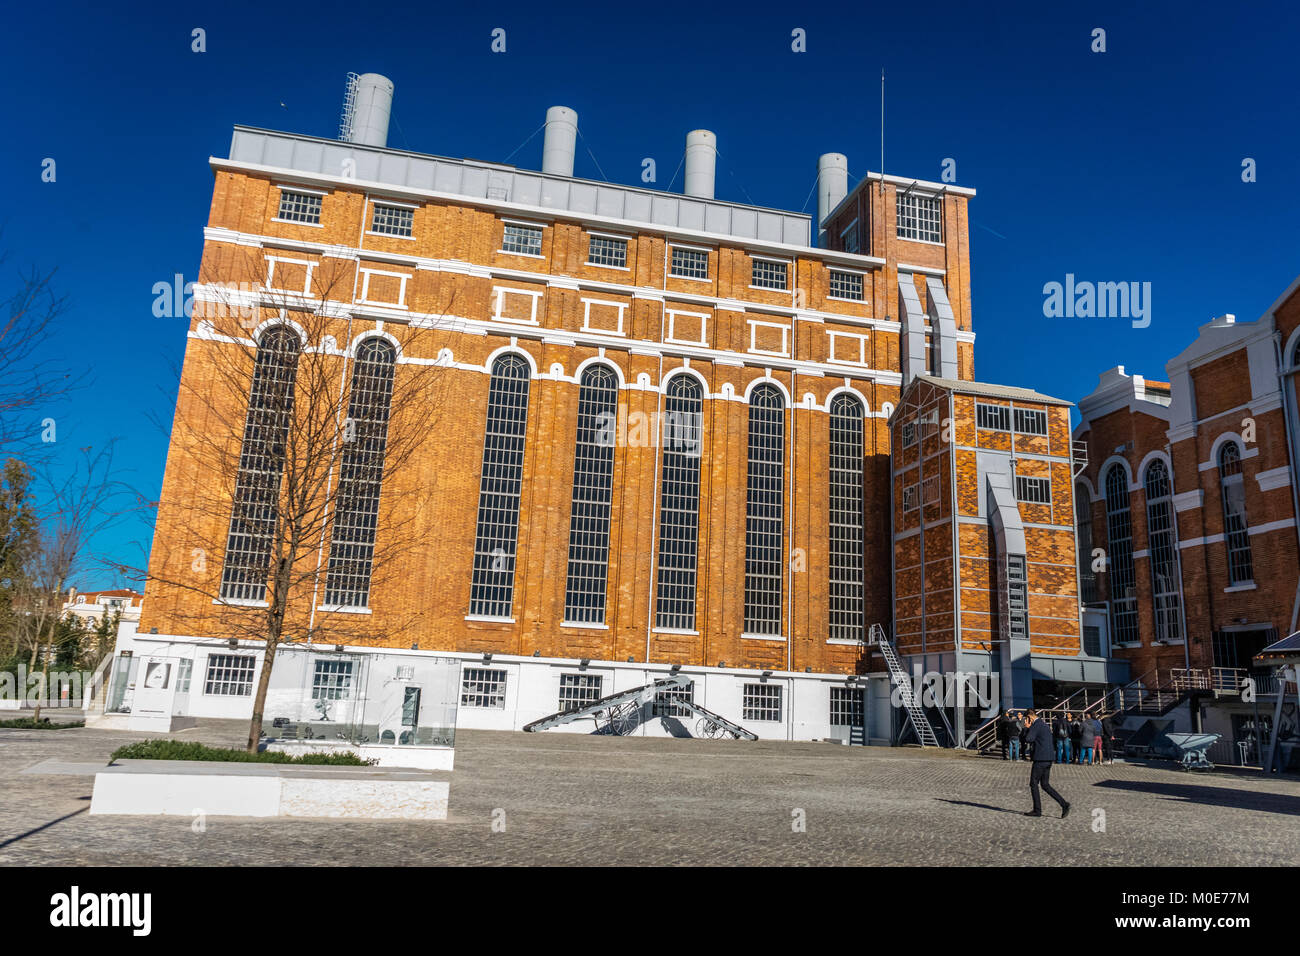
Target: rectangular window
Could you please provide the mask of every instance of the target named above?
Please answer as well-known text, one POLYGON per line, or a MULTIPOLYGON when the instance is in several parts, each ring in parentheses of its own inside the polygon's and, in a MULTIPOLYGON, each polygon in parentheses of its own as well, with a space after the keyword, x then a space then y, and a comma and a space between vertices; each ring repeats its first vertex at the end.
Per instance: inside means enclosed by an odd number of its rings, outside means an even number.
POLYGON ((315 661, 312 690, 312 700, 338 700, 350 697, 350 693, 354 662, 347 660, 320 659, 315 661))
POLYGON ((320 224, 322 202, 322 196, 314 194, 281 190, 280 203, 276 219, 295 222, 315 224, 320 224))
POLYGON ((684 686, 672 687, 657 691, 653 702, 652 717, 690 717, 694 712, 682 702, 693 703, 693 692, 694 686, 693 681, 684 686))
POLYGON ((780 685, 761 683, 746 683, 743 688, 742 720, 779 722, 782 718, 782 689, 780 685))
POLYGON ((1083 635, 1084 653, 1089 656, 1093 657, 1097 657, 1101 656, 1101 635, 1099 626, 1091 625, 1085 625, 1083 628, 1083 635))
POLYGON ((413 209, 375 203, 372 219, 371 232, 404 237, 411 237, 413 233, 413 209))
POLYGON ((178 669, 177 686, 177 694, 189 693, 191 685, 193 665, 193 660, 189 658, 185 658, 180 661, 178 669))
POLYGON ((931 476, 923 480, 922 485, 922 503, 927 505, 938 503, 940 496, 940 480, 938 476, 931 476))
POLYGON ((588 264, 611 267, 622 268, 627 268, 627 240, 593 235, 590 239, 588 264))
POLYGON ((864 301, 864 289, 863 278, 861 274, 831 269, 830 274, 829 293, 831 297, 856 301, 864 301))
POLYGON ((905 487, 903 490, 903 508, 904 512, 909 512, 917 509, 918 505, 918 485, 913 484, 905 487))
POLYGON ((788 273, 788 262, 760 259, 755 258, 752 262, 752 280, 751 284, 755 287, 766 289, 783 290, 787 289, 788 273))
POLYGON ((1010 431, 1010 409, 1006 406, 987 404, 976 402, 977 428, 988 430, 1005 431, 1010 431))
POLYGON ((1043 478, 1031 477, 1016 475, 1016 499, 1021 502, 1039 504, 1051 504, 1050 478, 1043 478))
POLYGON ((865 723, 865 711, 864 692, 860 689, 848 687, 831 687, 830 692, 830 725, 837 727, 863 727, 865 723))
POLYGON ((709 256, 707 251, 685 248, 673 247, 671 261, 671 275, 675 277, 698 279, 707 279, 709 275, 709 256))
POLYGON ((204 691, 205 695, 222 696, 251 696, 253 679, 257 660, 254 655, 214 654, 209 656, 204 691))
POLYGON ((908 421, 903 423, 901 427, 902 435, 902 444, 904 448, 910 447, 916 444, 917 438, 917 430, 916 423, 912 421, 908 421))
POLYGON ((1047 416, 1044 410, 1015 408, 1014 413, 1015 429, 1017 433, 1043 436, 1047 435, 1047 416))
POLYGON ((589 674, 570 674, 560 674, 560 685, 558 705, 561 711, 575 710, 597 701, 601 698, 602 676, 589 674))
POLYGON ((900 192, 897 197, 897 234, 899 238, 941 243, 940 208, 940 198, 935 196, 924 196, 916 193, 900 192))
POLYGON ((535 256, 541 256, 542 240, 542 228, 538 226, 531 226, 519 224, 505 223, 504 230, 502 252, 535 256))
POLYGON ((855 219, 841 234, 841 245, 844 252, 856 254, 860 251, 860 238, 859 220, 855 219))
POLYGON ((505 706, 507 675, 504 669, 474 668, 466 667, 462 673, 461 706, 466 707, 503 710, 505 706))

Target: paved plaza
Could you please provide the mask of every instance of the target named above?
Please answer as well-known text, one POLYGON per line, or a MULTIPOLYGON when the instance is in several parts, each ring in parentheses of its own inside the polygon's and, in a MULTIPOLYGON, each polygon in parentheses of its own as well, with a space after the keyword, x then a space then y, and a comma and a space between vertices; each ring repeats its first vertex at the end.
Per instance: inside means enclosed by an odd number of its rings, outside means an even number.
MULTIPOLYGON (((1188 775, 1166 764, 1055 768, 1051 781, 1075 806, 1066 822, 1047 798, 1043 819, 1026 818, 1028 765, 945 752, 767 741, 747 742, 464 731, 459 734, 447 822, 206 819, 200 827, 186 817, 112 817, 88 815, 94 770, 117 746, 149 736, 137 732, 69 729, 57 731, 0 730, 0 866, 23 865, 609 864, 1130 865, 1294 865, 1300 856, 1300 781, 1225 773, 1188 775)), ((172 737, 238 747, 247 724, 210 722, 172 737)))

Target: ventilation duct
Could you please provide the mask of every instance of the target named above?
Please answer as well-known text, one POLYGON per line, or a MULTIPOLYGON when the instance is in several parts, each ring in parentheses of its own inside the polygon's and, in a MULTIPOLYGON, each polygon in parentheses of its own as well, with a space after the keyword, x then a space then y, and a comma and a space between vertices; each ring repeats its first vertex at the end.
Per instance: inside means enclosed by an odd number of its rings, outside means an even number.
POLYGON ((545 126, 542 167, 543 173, 567 177, 573 177, 578 115, 574 110, 561 106, 553 106, 547 110, 545 126))

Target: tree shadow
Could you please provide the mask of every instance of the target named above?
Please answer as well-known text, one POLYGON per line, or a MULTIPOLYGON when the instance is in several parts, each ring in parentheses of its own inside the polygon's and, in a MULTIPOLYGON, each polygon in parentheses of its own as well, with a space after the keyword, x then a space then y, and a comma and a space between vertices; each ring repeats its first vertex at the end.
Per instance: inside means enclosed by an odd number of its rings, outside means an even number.
POLYGON ((1207 805, 1237 808, 1287 815, 1300 816, 1300 797, 1221 787, 1159 782, 1108 779, 1094 783, 1095 787, 1122 790, 1161 796, 1167 799, 1207 805))
POLYGON ((21 840, 36 834, 58 823, 88 811, 89 807, 82 807, 77 810, 55 819, 35 828, 0 842, 0 849, 7 847, 21 840))

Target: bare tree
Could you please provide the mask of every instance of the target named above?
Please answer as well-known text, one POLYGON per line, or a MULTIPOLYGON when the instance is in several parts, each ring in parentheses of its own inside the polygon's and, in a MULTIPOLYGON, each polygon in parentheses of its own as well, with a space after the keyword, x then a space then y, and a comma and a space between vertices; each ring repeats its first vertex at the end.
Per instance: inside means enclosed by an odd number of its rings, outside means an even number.
POLYGON ((328 609, 368 607, 370 593, 394 586, 400 558, 425 544, 412 532, 431 499, 427 485, 407 478, 440 413, 446 380, 439 359, 440 323, 382 322, 352 318, 354 275, 349 262, 322 257, 306 275, 278 280, 310 287, 310 294, 294 295, 266 289, 264 260, 258 251, 221 253, 247 259, 204 264, 247 279, 195 307, 172 431, 169 469, 148 572, 151 610, 197 634, 254 640, 264 645, 264 662, 254 696, 247 745, 252 752, 259 746, 269 685, 278 650, 284 643, 391 643, 418 624, 420 613, 387 601, 382 613, 363 616, 328 609))
MULTIPOLYGON (((66 310, 67 300, 54 292, 52 282, 54 272, 42 272, 34 268, 19 275, 18 287, 0 303, 0 451, 9 452, 18 447, 35 448, 34 437, 37 431, 30 422, 24 423, 23 416, 35 409, 46 406, 70 389, 70 372, 56 356, 44 353, 59 318, 66 310)), ((0 255, 0 267, 4 266, 7 257, 0 255)))

